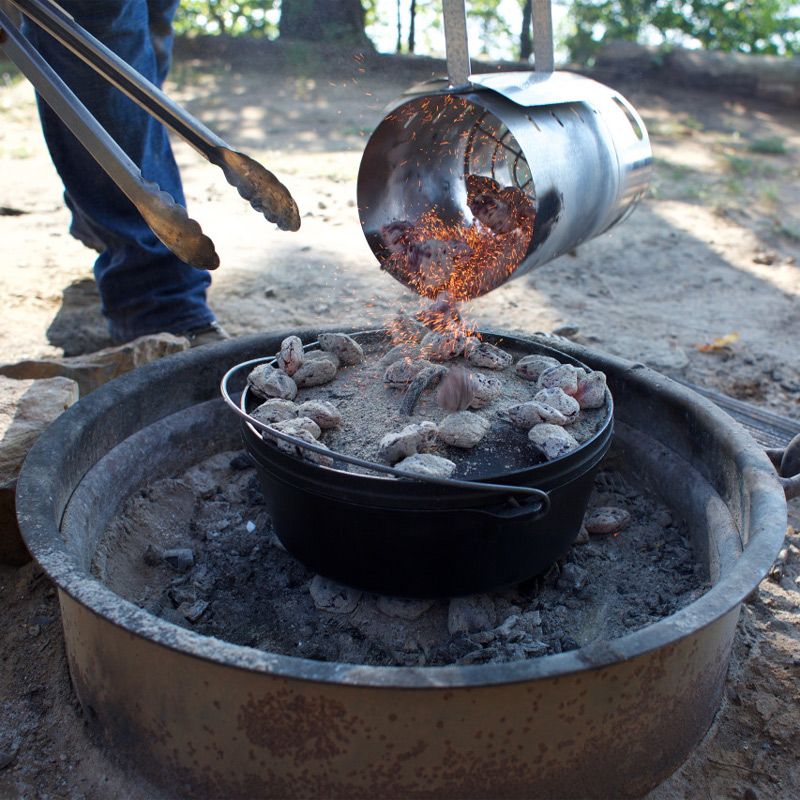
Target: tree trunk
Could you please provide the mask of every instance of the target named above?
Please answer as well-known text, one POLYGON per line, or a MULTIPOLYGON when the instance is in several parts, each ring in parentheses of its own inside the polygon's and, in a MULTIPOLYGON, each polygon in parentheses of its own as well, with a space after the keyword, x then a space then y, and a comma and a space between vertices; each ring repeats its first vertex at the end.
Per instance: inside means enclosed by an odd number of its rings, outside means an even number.
POLYGON ((341 40, 362 43, 367 43, 364 10, 359 0, 326 0, 322 3, 315 0, 282 0, 279 27, 280 37, 317 41, 341 40))
POLYGON ((522 22, 520 36, 520 61, 527 61, 530 57, 532 53, 532 40, 531 36, 532 16, 532 0, 526 0, 523 7, 522 16, 522 22))
POLYGON ((416 6, 416 0, 411 0, 410 5, 410 22, 408 40, 408 52, 413 54, 415 51, 415 28, 416 6))
POLYGON ((400 53, 402 49, 402 35, 401 12, 401 0, 396 0, 396 52, 400 53))

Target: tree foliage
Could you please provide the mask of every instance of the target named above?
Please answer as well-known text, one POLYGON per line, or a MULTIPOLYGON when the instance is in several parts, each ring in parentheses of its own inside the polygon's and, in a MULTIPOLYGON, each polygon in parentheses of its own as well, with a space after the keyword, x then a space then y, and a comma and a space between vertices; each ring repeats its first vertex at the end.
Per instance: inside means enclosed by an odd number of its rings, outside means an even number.
POLYGON ((591 58, 602 42, 617 39, 640 41, 646 36, 671 44, 694 41, 706 49, 762 54, 800 54, 800 22, 796 16, 794 0, 574 0, 571 12, 576 31, 566 40, 573 60, 584 62, 591 58))
POLYGON ((277 36, 274 10, 279 3, 275 0, 182 0, 176 13, 174 27, 178 34, 204 33, 213 34, 264 36, 277 36))

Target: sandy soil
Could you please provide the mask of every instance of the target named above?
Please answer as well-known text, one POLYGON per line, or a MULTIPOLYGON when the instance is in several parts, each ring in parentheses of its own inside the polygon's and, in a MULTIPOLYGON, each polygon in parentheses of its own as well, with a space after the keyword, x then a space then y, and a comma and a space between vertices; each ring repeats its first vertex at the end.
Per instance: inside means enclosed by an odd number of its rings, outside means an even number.
MULTIPOLYGON (((607 235, 473 303, 471 311, 481 322, 524 331, 550 330, 566 324, 578 326, 581 340, 792 417, 800 417, 800 156, 800 113, 707 94, 646 86, 633 80, 619 87, 642 111, 653 141, 657 169, 650 194, 630 220, 607 235), (702 353, 697 347, 734 332, 740 338, 727 346, 702 353)), ((355 205, 355 178, 366 133, 380 120, 382 107, 408 85, 431 74, 430 61, 326 59, 308 52, 266 49, 235 59, 178 60, 169 90, 195 114, 229 141, 269 165, 295 193, 304 221, 299 234, 280 233, 259 218, 218 173, 182 143, 176 145, 191 211, 215 241, 222 260, 210 299, 222 322, 235 334, 277 327, 381 323, 408 292, 380 272, 360 232, 355 205)), ((91 277, 92 254, 69 237, 57 179, 38 130, 32 89, 0 66, 0 235, 4 244, 0 357, 4 361, 93 350, 108 344, 91 277)), ((0 569, 0 797, 153 797, 151 791, 120 774, 83 736, 80 712, 70 694, 54 594, 35 567, 0 569)), ((796 744, 800 735, 800 560, 795 549, 780 583, 767 581, 744 609, 725 703, 707 739, 678 773, 652 794, 653 800, 702 797, 775 798, 800 797, 796 744)))

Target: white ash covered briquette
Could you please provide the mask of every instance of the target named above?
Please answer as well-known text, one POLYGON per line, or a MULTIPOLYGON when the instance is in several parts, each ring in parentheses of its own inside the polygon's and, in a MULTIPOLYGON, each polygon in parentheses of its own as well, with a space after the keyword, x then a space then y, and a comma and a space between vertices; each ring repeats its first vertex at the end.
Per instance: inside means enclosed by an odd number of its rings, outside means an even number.
POLYGON ((560 364, 559 366, 548 369, 542 372, 538 378, 537 385, 540 389, 560 388, 571 397, 577 392, 579 372, 577 368, 570 364, 560 364))
POLYGON ((598 507, 589 512, 584 519, 584 525, 588 533, 592 535, 604 535, 618 532, 624 529, 630 521, 631 517, 630 513, 624 509, 612 507, 598 507))
MULTIPOLYGON (((298 436, 301 431, 309 433, 314 439, 318 439, 321 434, 321 428, 314 420, 308 417, 298 417, 275 423, 270 426, 273 429, 292 436, 298 436)), ((269 432, 264 432, 264 436, 269 436, 269 432)))
POLYGON ((446 375, 441 379, 437 393, 437 402, 441 408, 453 412, 464 410, 472 403, 474 396, 472 377, 469 371, 459 366, 449 368, 446 375))
POLYGON ((419 356, 419 349, 415 344, 407 343, 394 345, 382 358, 380 362, 382 366, 388 366, 401 359, 408 359, 413 360, 419 356))
POLYGON ((555 409, 565 417, 567 423, 572 423, 577 419, 580 411, 580 406, 577 400, 566 393, 563 389, 556 387, 557 388, 540 389, 534 396, 533 400, 549 406, 555 409))
POLYGON ((468 411, 461 411, 447 416, 439 424, 439 439, 446 444, 463 449, 469 449, 475 447, 484 437, 491 427, 490 423, 484 416, 468 411))
MULTIPOLYGON (((275 443, 278 449, 293 456, 303 458, 311 462, 325 466, 331 466, 333 463, 333 459, 327 456, 311 451, 306 448, 291 442, 287 442, 276 437, 270 437, 266 431, 263 435, 263 437, 275 443)), ((326 445, 318 441, 314 435, 302 427, 299 427, 293 430, 283 430, 282 432, 293 437, 309 444, 328 449, 326 445)))
POLYGON ((516 363, 515 370, 518 376, 529 381, 536 382, 544 371, 548 369, 560 366, 560 362, 556 359, 548 356, 540 355, 530 355, 522 358, 516 363))
POLYGON ((281 344, 280 350, 277 356, 277 366, 289 376, 293 376, 298 370, 302 364, 304 359, 304 353, 302 341, 296 336, 288 336, 281 344))
POLYGON ((281 422, 295 418, 297 415, 298 408, 296 404, 290 400, 277 398, 273 398, 264 402, 251 412, 251 416, 263 423, 268 424, 281 422))
POLYGON ((437 433, 437 427, 433 422, 425 421, 406 426, 400 431, 386 434, 379 443, 378 455, 380 459, 388 463, 393 464, 412 455, 429 449, 435 444, 437 433))
POLYGON ((480 373, 472 373, 470 377, 471 381, 473 396, 468 408, 477 409, 482 408, 491 403, 501 395, 503 390, 503 384, 497 377, 480 373))
POLYGON ((547 460, 554 460, 578 448, 579 444, 575 438, 562 427, 554 424, 543 423, 533 427, 529 432, 528 436, 533 445, 544 455, 547 460))
POLYGON ((396 469, 413 474, 431 477, 446 478, 451 476, 456 468, 456 464, 448 459, 429 453, 417 453, 402 460, 395 465, 396 469))
POLYGON ((310 351, 306 351, 304 357, 304 363, 307 362, 317 361, 321 360, 328 361, 334 365, 334 367, 338 370, 341 365, 339 358, 334 353, 321 350, 312 350, 310 351))
POLYGON ((464 353, 467 362, 476 367, 494 370, 502 370, 510 366, 513 361, 513 357, 508 353, 496 346, 486 342, 482 342, 474 339, 470 339, 467 343, 464 353))
POLYGON ((318 340, 321 349, 326 352, 331 352, 335 354, 343 365, 351 366, 360 363, 364 360, 364 354, 363 349, 359 343, 349 335, 342 333, 325 333, 319 335, 318 340))
POLYGON ((335 428, 341 424, 342 417, 338 409, 331 402, 322 400, 309 400, 297 406, 296 411, 298 417, 306 417, 311 419, 323 430, 335 428))
POLYGON ((391 386, 398 387, 403 387, 411 383, 418 373, 424 369, 433 366, 432 362, 424 359, 411 360, 409 359, 403 359, 394 362, 384 371, 384 382, 391 386))
POLYGON ((563 426, 567 424, 567 418, 554 408, 541 402, 530 401, 506 408, 499 412, 501 416, 507 417, 509 421, 517 427, 527 431, 539 424, 546 423, 563 426))
POLYGON ((598 371, 592 371, 585 375, 585 371, 581 370, 583 374, 579 375, 577 390, 574 396, 579 404, 581 409, 594 409, 603 407, 605 400, 607 381, 605 373, 598 371))
POLYGON ((305 360, 293 377, 298 388, 308 388, 321 385, 328 383, 334 379, 337 373, 337 368, 332 360, 321 358, 316 359, 305 360))
POLYGON ((262 364, 253 369, 249 374, 247 380, 250 387, 255 394, 264 398, 278 398, 292 400, 296 397, 298 387, 294 380, 283 372, 269 364, 262 364))
POLYGON ((432 361, 444 361, 453 359, 462 354, 466 343, 466 336, 459 331, 447 331, 443 332, 431 331, 423 339, 421 345, 421 352, 424 357, 432 361))

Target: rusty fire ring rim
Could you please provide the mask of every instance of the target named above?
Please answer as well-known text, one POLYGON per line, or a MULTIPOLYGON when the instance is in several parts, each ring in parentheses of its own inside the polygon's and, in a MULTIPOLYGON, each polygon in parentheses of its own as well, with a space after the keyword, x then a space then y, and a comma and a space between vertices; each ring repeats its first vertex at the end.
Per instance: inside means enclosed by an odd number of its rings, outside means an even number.
MULTIPOLYGON (((102 451, 70 489, 59 491, 52 455, 75 445, 83 426, 98 420, 142 384, 155 383, 183 370, 198 369, 224 349, 241 352, 270 340, 298 334, 303 340, 320 332, 290 330, 271 334, 255 334, 170 356, 115 379, 66 411, 45 431, 28 454, 17 484, 17 512, 20 529, 29 551, 60 590, 94 614, 135 636, 141 637, 182 654, 228 667, 293 679, 357 687, 383 687, 411 689, 472 688, 557 677, 599 668, 669 646, 712 624, 739 605, 766 575, 784 541, 785 525, 774 522, 787 517, 786 500, 776 474, 765 453, 750 436, 714 404, 680 384, 640 364, 559 341, 555 346, 569 354, 587 352, 626 373, 627 379, 653 383, 672 400, 687 406, 722 438, 728 450, 736 453, 735 461, 750 494, 749 520, 752 536, 732 568, 715 586, 689 605, 659 621, 606 643, 603 652, 590 652, 591 647, 510 663, 457 666, 413 667, 384 667, 324 662, 265 652, 195 633, 156 617, 119 596, 81 566, 67 549, 60 534, 61 517, 71 496, 88 470, 108 451, 102 451)), ((553 340, 493 329, 487 332, 554 346, 553 340)), ((193 398, 197 403, 214 398, 193 398)))

